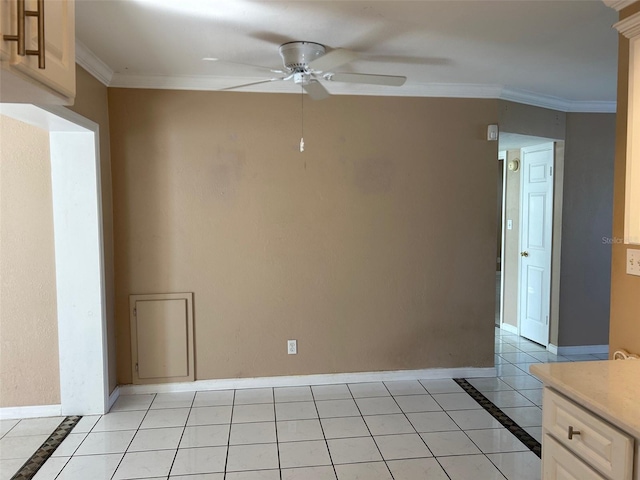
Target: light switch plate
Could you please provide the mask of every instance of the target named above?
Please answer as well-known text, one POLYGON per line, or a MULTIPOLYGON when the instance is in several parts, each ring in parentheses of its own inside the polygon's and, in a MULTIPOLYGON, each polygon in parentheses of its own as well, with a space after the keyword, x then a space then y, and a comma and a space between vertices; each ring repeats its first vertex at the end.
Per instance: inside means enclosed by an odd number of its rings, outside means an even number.
POLYGON ((628 248, 627 251, 627 264, 626 273, 632 275, 640 276, 640 250, 628 248))

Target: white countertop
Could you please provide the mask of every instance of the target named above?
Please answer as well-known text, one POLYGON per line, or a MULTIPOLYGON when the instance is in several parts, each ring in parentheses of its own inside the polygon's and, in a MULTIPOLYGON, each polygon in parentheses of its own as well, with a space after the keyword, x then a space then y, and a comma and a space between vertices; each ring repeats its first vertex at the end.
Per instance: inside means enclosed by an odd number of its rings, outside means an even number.
POLYGON ((554 389, 605 419, 622 430, 640 440, 640 360, 612 360, 608 361, 595 361, 535 364, 530 366, 530 372, 541 380, 545 385, 554 389))

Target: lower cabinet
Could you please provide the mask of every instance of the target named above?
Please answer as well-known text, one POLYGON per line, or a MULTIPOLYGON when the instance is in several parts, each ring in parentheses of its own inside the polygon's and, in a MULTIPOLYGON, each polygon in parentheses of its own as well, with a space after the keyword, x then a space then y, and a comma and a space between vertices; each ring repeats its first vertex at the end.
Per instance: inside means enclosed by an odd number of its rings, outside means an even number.
POLYGON ((632 436, 612 425, 592 412, 548 387, 545 387, 543 401, 543 480, 565 479, 588 480, 592 479, 615 480, 640 480, 640 472, 634 472, 634 456, 636 440, 632 436))

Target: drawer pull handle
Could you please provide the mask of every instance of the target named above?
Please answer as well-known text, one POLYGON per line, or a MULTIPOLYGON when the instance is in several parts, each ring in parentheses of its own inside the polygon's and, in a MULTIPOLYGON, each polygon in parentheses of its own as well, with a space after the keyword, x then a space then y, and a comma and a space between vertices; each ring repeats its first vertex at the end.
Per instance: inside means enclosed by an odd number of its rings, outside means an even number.
POLYGON ((575 431, 573 426, 569 426, 568 429, 568 439, 571 440, 572 440, 574 435, 580 435, 581 432, 577 430, 576 429, 575 431))

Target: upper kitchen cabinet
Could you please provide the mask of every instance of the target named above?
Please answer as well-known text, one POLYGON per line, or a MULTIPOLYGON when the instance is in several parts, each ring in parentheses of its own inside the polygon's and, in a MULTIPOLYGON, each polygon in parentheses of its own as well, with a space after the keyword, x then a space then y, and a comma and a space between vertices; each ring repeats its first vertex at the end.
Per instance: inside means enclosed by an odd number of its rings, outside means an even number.
POLYGON ((75 93, 75 25, 74 0, 0 0, 0 102, 51 104, 73 104, 75 93))

